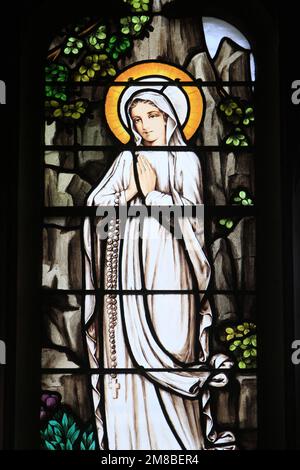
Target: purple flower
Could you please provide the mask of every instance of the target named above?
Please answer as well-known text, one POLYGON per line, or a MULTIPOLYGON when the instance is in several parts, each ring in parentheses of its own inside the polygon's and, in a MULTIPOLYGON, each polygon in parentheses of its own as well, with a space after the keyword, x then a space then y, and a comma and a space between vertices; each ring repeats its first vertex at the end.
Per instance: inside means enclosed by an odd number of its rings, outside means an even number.
POLYGON ((61 401, 61 396, 59 393, 55 392, 43 392, 41 396, 41 401, 40 418, 43 420, 49 417, 56 409, 59 405, 61 401))

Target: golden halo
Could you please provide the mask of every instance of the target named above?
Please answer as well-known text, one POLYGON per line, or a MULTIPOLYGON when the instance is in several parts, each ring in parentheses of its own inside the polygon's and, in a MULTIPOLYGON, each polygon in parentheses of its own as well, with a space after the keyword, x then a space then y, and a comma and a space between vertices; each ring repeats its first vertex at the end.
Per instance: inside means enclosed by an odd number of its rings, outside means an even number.
MULTIPOLYGON (((179 68, 171 65, 159 62, 143 62, 128 68, 117 76, 114 81, 117 82, 125 82, 130 80, 143 79, 150 76, 158 76, 172 80, 179 79, 186 82, 192 82, 193 80, 189 75, 179 68)), ((128 143, 130 139, 130 135, 121 122, 118 110, 118 104, 120 97, 127 85, 121 86, 111 86, 108 91, 105 102, 105 113, 108 125, 115 136, 124 144, 128 143)), ((201 123, 203 112, 203 100, 201 92, 197 86, 181 86, 186 94, 189 104, 189 114, 183 129, 184 136, 187 140, 191 138, 201 123)))

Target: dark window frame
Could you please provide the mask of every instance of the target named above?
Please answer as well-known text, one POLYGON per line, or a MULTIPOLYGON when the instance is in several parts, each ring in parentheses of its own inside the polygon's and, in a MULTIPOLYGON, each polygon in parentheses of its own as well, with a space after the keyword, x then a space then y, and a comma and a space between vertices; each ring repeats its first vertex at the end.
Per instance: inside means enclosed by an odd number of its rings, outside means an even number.
MULTIPOLYGON (((17 247, 18 256, 14 261, 17 282, 8 286, 8 297, 15 299, 16 284, 19 297, 10 305, 9 340, 8 359, 11 363, 7 369, 9 376, 8 384, 14 389, 14 396, 7 392, 7 405, 14 422, 10 424, 5 447, 18 448, 39 448, 38 413, 36 406, 40 398, 40 331, 37 321, 41 303, 40 283, 41 273, 37 273, 37 268, 40 264, 41 242, 40 232, 42 215, 41 211, 43 171, 42 127, 43 123, 43 61, 48 41, 56 27, 70 20, 69 11, 59 4, 61 13, 59 20, 55 15, 55 2, 51 2, 51 9, 31 10, 21 34, 21 43, 26 44, 20 63, 19 89, 20 99, 20 124, 18 169, 18 197, 13 198, 14 207, 18 207, 18 233, 10 244, 10 248, 17 247), (33 87, 32 74, 35 82, 33 87), (41 141, 36 137, 41 135, 41 141)), ((258 117, 256 127, 256 139, 257 149, 256 158, 261 162, 256 167, 257 224, 259 228, 257 238, 257 277, 258 311, 260 344, 259 348, 260 362, 258 371, 259 381, 259 420, 258 427, 260 448, 284 448, 287 441, 287 425, 289 421, 285 411, 287 387, 284 382, 287 372, 285 363, 287 335, 282 335, 285 320, 291 316, 284 307, 283 298, 284 273, 282 265, 283 254, 282 231, 282 201, 280 165, 279 119, 278 115, 279 79, 277 47, 278 32, 274 23, 263 8, 256 1, 242 12, 237 6, 231 10, 238 14, 233 18, 216 2, 213 7, 205 8, 201 14, 207 16, 219 16, 235 24, 244 32, 248 24, 248 35, 252 43, 258 67, 256 105, 258 117), (266 212, 262 202, 267 195, 265 175, 269 175, 266 181, 278 189, 266 212), (276 322, 273 333, 277 347, 274 352, 274 340, 270 338, 267 321, 263 312, 275 312, 276 322), (262 111, 267 104, 271 118, 265 123, 262 111), (267 229, 273 235, 266 247, 264 234, 267 229), (269 27, 269 36, 264 35, 266 23, 269 27), (240 19, 240 25, 235 21, 238 15, 240 19), (274 264, 274 252, 278 257, 274 264), (274 291, 279 295, 274 298, 274 291)), ((15 214, 7 218, 12 228, 15 214)), ((15 145, 15 156, 18 153, 15 145)))

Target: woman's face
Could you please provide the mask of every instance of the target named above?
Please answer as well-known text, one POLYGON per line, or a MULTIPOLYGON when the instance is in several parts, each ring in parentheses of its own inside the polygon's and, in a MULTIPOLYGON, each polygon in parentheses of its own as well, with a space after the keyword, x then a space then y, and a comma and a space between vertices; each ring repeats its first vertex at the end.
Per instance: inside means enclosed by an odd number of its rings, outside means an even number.
POLYGON ((143 142, 146 146, 159 145, 166 145, 166 122, 163 113, 155 106, 149 103, 145 103, 139 102, 131 110, 131 117, 134 124, 135 129, 139 134, 142 138, 143 142))

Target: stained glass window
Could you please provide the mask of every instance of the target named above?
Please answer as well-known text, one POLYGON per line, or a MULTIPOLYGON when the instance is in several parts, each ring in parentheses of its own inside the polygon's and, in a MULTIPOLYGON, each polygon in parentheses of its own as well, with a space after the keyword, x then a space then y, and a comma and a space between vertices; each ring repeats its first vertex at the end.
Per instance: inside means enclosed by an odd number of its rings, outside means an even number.
POLYGON ((43 337, 41 381, 41 427, 42 447, 49 449, 169 450, 252 449, 256 447, 256 364, 257 348, 255 304, 255 238, 254 123, 255 63, 250 44, 242 33, 227 22, 212 17, 172 18, 172 1, 127 0, 123 2, 119 18, 78 18, 77 23, 66 25, 50 44, 45 71, 44 207, 42 296, 43 300, 43 337))

